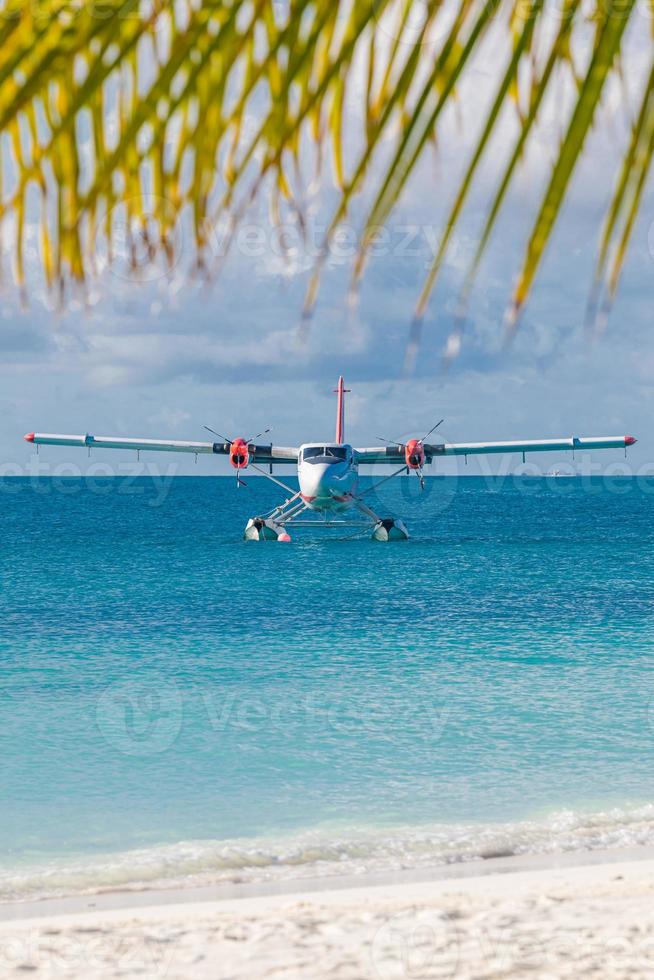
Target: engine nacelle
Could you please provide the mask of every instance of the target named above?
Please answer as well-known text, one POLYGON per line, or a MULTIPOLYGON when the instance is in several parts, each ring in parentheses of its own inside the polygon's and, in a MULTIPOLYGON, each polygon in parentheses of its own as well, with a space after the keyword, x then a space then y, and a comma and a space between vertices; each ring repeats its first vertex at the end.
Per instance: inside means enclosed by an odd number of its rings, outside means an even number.
POLYGON ((425 462, 425 454, 422 442, 418 439, 413 439, 408 441, 405 447, 405 461, 408 468, 413 469, 423 469, 425 462))
POLYGON ((230 463, 233 468, 240 469, 247 467, 250 459, 249 447, 247 442, 242 438, 237 438, 231 443, 229 453, 230 463))

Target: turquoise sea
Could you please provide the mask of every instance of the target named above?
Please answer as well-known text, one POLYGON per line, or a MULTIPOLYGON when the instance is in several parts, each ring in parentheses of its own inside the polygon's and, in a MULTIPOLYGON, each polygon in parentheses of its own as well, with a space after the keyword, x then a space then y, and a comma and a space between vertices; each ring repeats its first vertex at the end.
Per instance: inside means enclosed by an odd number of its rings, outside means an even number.
POLYGON ((292 544, 242 542, 245 520, 279 500, 276 488, 256 477, 238 491, 228 478, 179 478, 168 482, 142 479, 7 480, 1 485, 0 898, 22 898, 128 884, 278 878, 432 865, 497 854, 654 843, 654 480, 430 478, 421 501, 414 478, 385 485, 371 505, 404 515, 412 540, 386 545, 351 536, 354 529, 298 533, 292 544))

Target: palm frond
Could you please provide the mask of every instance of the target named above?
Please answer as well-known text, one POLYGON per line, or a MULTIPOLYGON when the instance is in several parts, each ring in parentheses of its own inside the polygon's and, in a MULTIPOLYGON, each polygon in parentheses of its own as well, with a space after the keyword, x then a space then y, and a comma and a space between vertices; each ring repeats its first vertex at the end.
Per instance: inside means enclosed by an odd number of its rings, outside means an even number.
POLYGON ((480 136, 460 185, 455 201, 446 222, 438 249, 430 268, 415 311, 405 362, 405 373, 411 373, 417 356, 420 337, 420 326, 426 310, 428 301, 452 237, 454 230, 462 211, 474 177, 486 148, 494 133, 498 117, 505 105, 508 93, 516 83, 518 70, 524 55, 530 48, 535 24, 542 6, 540 0, 536 0, 533 8, 529 12, 515 41, 508 65, 500 80, 496 93, 480 136))
POLYGON ((610 5, 600 5, 598 16, 598 33, 593 55, 569 123, 567 131, 556 161, 531 234, 524 263, 514 293, 512 304, 507 318, 509 330, 514 330, 526 298, 530 291, 538 268, 571 179, 599 104, 607 77, 614 67, 629 16, 635 5, 635 0, 625 0, 625 4, 616 10, 610 5))
POLYGON ((632 133, 602 232, 593 285, 589 299, 586 320, 587 329, 597 331, 601 322, 605 323, 612 300, 616 292, 634 222, 637 215, 652 159, 654 134, 654 60, 652 66, 632 133), (615 247, 611 271, 607 272, 612 244, 615 247), (605 292, 604 303, 600 302, 605 292), (620 234, 620 221, 623 229, 620 234))
MULTIPOLYGON (((496 185, 461 289, 459 327, 482 260, 521 164, 561 78, 567 78, 573 105, 564 120, 564 134, 532 224, 509 315, 512 330, 527 300, 589 135, 601 118, 600 106, 610 79, 617 74, 636 0, 600 1, 590 13, 578 0, 566 0, 558 14, 555 0, 426 0, 418 23, 414 0, 290 0, 284 7, 275 0, 177 0, 103 0, 102 4, 71 0, 4 0, 0 22, 0 116, 2 179, 0 221, 12 236, 15 277, 22 285, 31 275, 27 260, 29 229, 35 227, 44 282, 64 301, 69 290, 120 258, 136 276, 142 263, 162 259, 171 269, 179 259, 178 230, 186 223, 192 231, 187 263, 210 279, 218 270, 245 215, 258 199, 268 199, 273 224, 290 217, 304 230, 307 186, 323 175, 325 159, 331 158, 336 199, 307 290, 304 313, 310 319, 334 235, 360 195, 369 200, 352 272, 352 289, 357 288, 376 237, 400 202, 428 147, 436 141, 448 111, 465 88, 491 36, 504 42, 505 58, 491 62, 490 100, 443 226, 441 239, 417 303, 408 352, 409 363, 418 352, 419 327, 467 203, 508 112, 514 114, 518 131, 496 185), (225 245, 216 251, 216 230, 227 227, 225 245)), ((627 143, 601 238, 592 308, 602 293, 614 296, 651 167, 654 123, 654 71, 642 81, 640 110, 627 143)))
POLYGON ((513 178, 535 123, 544 98, 549 90, 549 85, 556 68, 569 58, 569 38, 582 0, 567 0, 562 12, 561 23, 552 43, 542 72, 536 75, 532 83, 527 114, 521 119, 521 125, 515 145, 489 209, 482 231, 466 274, 459 298, 457 320, 457 329, 461 329, 461 323, 465 316, 470 295, 479 267, 513 178))

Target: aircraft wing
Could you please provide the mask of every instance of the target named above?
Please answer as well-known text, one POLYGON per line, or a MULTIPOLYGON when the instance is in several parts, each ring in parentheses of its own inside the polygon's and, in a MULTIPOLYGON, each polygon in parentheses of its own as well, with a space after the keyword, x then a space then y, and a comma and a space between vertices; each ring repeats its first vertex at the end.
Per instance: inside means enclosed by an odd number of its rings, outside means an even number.
MULTIPOLYGON (((424 444, 424 449, 426 462, 431 462, 434 457, 507 453, 523 453, 561 451, 576 451, 598 449, 624 448, 634 444, 637 440, 629 435, 610 437, 577 437, 524 441, 424 444)), ((398 444, 354 450, 359 463, 384 463, 401 465, 406 457, 404 447, 398 444)))
MULTIPOLYGON (((230 455, 230 442, 202 442, 178 440, 159 440, 115 437, 111 436, 73 435, 46 433, 29 433, 24 438, 36 446, 45 445, 70 446, 78 447, 144 451, 180 452, 196 454, 207 454, 230 455)), ((250 443, 249 448, 252 462, 296 463, 300 449, 291 447, 279 447, 271 444, 261 445, 250 443)))

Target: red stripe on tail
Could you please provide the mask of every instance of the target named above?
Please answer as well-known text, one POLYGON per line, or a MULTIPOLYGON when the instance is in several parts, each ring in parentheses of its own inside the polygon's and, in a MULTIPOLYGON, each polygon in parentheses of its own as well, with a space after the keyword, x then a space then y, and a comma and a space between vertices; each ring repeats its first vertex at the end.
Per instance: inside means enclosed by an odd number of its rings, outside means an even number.
POLYGON ((337 389, 333 389, 337 395, 336 435, 336 442, 340 444, 344 442, 345 436, 344 428, 345 418, 345 402, 344 395, 351 390, 344 388, 344 378, 340 376, 338 382, 337 389))

